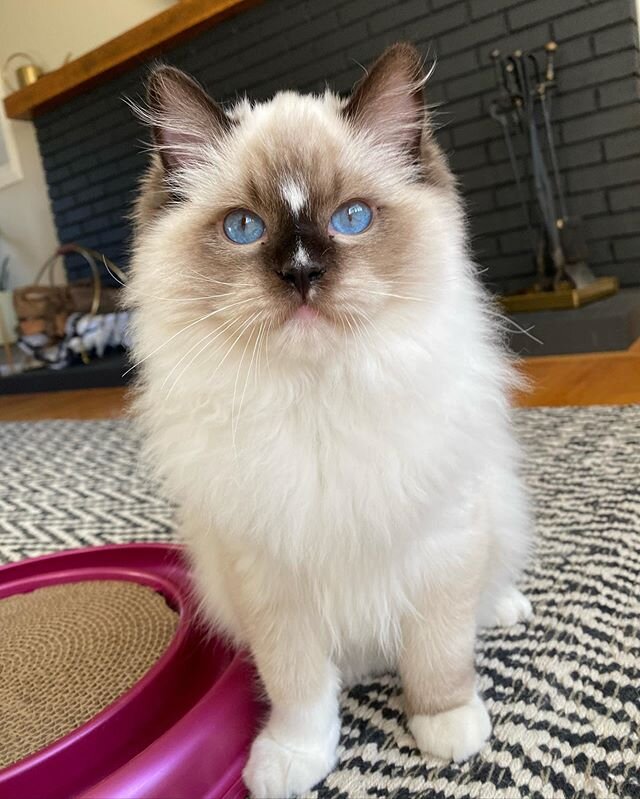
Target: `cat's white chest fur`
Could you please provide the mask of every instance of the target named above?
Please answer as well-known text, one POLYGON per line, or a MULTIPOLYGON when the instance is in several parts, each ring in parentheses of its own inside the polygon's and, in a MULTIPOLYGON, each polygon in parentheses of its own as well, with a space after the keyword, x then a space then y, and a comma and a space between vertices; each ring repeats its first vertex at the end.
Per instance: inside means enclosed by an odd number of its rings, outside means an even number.
MULTIPOLYGON (((210 399, 210 411, 200 404, 197 439, 186 442, 179 427, 174 427, 173 451, 190 450, 192 488, 201 488, 202 498, 224 535, 242 538, 292 564, 306 559, 311 554, 324 561, 338 548, 342 554, 365 547, 399 544, 407 527, 412 525, 426 506, 433 514, 439 493, 451 488, 443 473, 441 449, 460 450, 465 433, 457 420, 452 422, 438 390, 431 395, 389 390, 382 376, 376 385, 345 374, 293 382, 285 391, 267 377, 249 388, 240 406, 237 393, 218 386, 218 395, 210 399)), ((461 464, 459 477, 462 481, 469 464, 461 464)), ((162 435, 173 436, 170 426, 162 435)))
POLYGON ((159 426, 153 441, 162 447, 178 500, 198 509, 198 521, 186 530, 196 571, 207 585, 211 608, 222 625, 242 641, 242 631, 230 602, 235 578, 254 585, 260 595, 296 584, 296 602, 308 604, 307 615, 325 627, 333 650, 352 650, 342 662, 350 676, 361 672, 360 661, 371 667, 377 649, 389 663, 397 652, 400 617, 411 609, 416 588, 430 576, 442 572, 474 533, 473 519, 480 490, 479 455, 485 458, 495 429, 481 447, 482 420, 477 403, 463 412, 464 384, 456 374, 453 386, 438 365, 391 357, 368 365, 357 357, 314 375, 291 379, 265 371, 249 374, 246 391, 231 368, 227 379, 217 383, 215 392, 199 393, 198 385, 181 384, 165 405, 166 423, 159 426), (406 388, 406 370, 413 374, 411 389, 406 388))

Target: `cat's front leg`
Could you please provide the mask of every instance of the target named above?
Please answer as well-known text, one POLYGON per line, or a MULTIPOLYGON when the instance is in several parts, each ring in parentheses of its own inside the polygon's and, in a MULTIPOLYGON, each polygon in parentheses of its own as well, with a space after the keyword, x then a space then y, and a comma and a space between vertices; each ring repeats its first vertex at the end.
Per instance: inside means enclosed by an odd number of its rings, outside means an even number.
POLYGON ((268 723, 253 743, 249 759, 243 774, 246 785, 255 799, 281 799, 304 793, 325 777, 335 765, 339 731, 339 720, 337 702, 337 682, 328 668, 324 686, 315 698, 294 702, 281 699, 274 699, 268 723))
POLYGON ((491 733, 491 725, 487 711, 476 689, 476 676, 474 664, 475 620, 476 608, 475 591, 463 582, 457 585, 441 586, 424 592, 416 606, 418 613, 407 616, 403 623, 403 644, 400 662, 400 668, 410 729, 420 750, 425 754, 447 760, 462 761, 479 751, 491 733))
POLYGON ((339 677, 336 669, 327 657, 319 636, 317 623, 300 615, 299 610, 291 610, 281 606, 273 605, 263 611, 254 612, 249 636, 250 646, 261 678, 271 704, 271 711, 266 725, 253 743, 249 759, 243 773, 245 784, 255 799, 281 799, 306 792, 329 773, 335 765, 340 726, 338 708, 339 677))

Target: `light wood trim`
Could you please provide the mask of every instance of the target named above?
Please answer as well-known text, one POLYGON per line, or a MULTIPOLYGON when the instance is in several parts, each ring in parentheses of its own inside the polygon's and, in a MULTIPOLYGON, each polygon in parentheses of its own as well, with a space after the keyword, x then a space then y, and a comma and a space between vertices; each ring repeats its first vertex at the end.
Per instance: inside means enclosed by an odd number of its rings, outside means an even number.
POLYGON ((138 63, 156 55, 259 2, 261 0, 183 0, 175 5, 95 49, 55 70, 45 74, 35 83, 6 97, 4 103, 7 116, 14 119, 28 119, 54 107, 138 63))
POLYGON ((530 389, 518 395, 517 404, 524 407, 547 406, 617 404, 640 403, 640 339, 627 350, 569 355, 547 356, 523 359, 520 368, 530 384, 530 389))
POLYGON ((59 419, 106 419, 120 417, 125 413, 128 402, 128 390, 122 387, 111 387, 77 390, 0 396, 0 422, 27 421, 59 419))

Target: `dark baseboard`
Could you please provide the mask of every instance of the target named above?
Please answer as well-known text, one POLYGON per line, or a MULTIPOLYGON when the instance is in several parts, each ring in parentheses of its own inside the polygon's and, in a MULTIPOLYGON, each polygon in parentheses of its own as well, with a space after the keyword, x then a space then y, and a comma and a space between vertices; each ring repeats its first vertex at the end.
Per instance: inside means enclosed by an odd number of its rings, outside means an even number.
POLYGON ((127 384, 133 373, 124 377, 124 372, 129 368, 130 364, 125 353, 119 353, 100 359, 96 359, 87 364, 78 364, 61 370, 45 369, 40 369, 0 378, 0 395, 62 391, 92 388, 122 386, 127 384))
POLYGON ((517 325, 536 337, 541 343, 534 341, 527 335, 514 329, 509 331, 509 346, 518 354, 524 356, 537 356, 627 350, 640 336, 640 289, 623 289, 614 295, 577 309, 543 311, 513 314, 509 316, 517 325))

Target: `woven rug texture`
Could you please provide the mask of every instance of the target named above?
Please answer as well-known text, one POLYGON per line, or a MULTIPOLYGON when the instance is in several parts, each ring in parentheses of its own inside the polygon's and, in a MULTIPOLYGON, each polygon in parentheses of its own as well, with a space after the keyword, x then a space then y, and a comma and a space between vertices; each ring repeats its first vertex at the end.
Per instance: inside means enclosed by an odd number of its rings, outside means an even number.
MULTIPOLYGON (((521 586, 534 605, 534 617, 529 623, 483 632, 477 646, 480 687, 494 724, 493 737, 481 753, 463 764, 444 764, 420 757, 407 730, 398 679, 391 674, 343 692, 340 758, 337 769, 308 795, 316 799, 348 799, 357 797, 517 799, 521 797, 640 797, 640 406, 519 410, 516 414, 517 429, 526 451, 525 474, 536 509, 536 550, 521 586)), ((120 421, 14 423, 0 424, 0 562, 9 562, 69 548, 127 542, 173 540, 172 509, 138 461, 139 441, 130 422, 120 421)))

